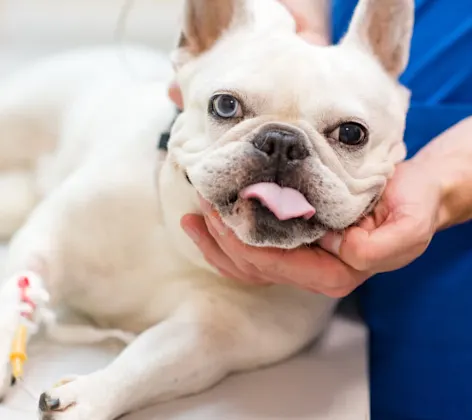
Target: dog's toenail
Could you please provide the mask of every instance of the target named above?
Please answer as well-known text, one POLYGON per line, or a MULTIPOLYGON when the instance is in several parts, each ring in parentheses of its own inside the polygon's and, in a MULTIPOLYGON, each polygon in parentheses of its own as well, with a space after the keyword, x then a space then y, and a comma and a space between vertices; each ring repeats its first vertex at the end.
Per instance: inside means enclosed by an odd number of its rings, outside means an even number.
POLYGON ((58 399, 52 399, 48 401, 49 409, 53 411, 59 409, 60 407, 60 400, 58 399))
POLYGON ((11 378, 11 384, 10 382, 11 387, 15 386, 17 381, 15 377, 13 375, 11 378))
POLYGON ((48 410, 48 405, 47 403, 48 397, 46 393, 42 393, 39 400, 39 410, 43 412, 48 410))
POLYGON ((44 412, 57 410, 60 406, 60 400, 58 399, 53 399, 49 397, 46 393, 43 393, 40 397, 39 403, 39 407, 40 411, 44 412))

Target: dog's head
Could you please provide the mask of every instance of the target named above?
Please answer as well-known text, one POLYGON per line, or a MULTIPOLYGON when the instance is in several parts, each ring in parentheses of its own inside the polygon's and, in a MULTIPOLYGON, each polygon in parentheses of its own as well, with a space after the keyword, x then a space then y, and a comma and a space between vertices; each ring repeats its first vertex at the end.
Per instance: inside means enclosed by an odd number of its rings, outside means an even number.
POLYGON ((355 223, 370 210, 383 189, 396 164, 405 157, 403 134, 410 93, 396 81, 408 61, 413 19, 413 0, 360 0, 347 34, 339 45, 326 47, 310 45, 297 35, 295 23, 288 11, 277 0, 187 0, 185 27, 174 60, 186 110, 175 124, 169 148, 169 159, 181 182, 186 182, 215 207, 224 221, 242 241, 250 245, 290 248, 314 242, 329 230, 341 230, 355 223))

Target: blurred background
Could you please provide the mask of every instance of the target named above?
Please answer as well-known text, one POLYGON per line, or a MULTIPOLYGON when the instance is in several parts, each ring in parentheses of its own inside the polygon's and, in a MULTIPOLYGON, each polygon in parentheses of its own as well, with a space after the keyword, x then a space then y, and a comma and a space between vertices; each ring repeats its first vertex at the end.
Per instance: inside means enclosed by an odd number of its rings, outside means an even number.
POLYGON ((17 68, 41 56, 81 46, 117 43, 116 34, 123 8, 129 9, 122 38, 129 43, 142 43, 167 52, 176 44, 182 8, 182 0, 0 0, 0 77, 8 74, 17 68))

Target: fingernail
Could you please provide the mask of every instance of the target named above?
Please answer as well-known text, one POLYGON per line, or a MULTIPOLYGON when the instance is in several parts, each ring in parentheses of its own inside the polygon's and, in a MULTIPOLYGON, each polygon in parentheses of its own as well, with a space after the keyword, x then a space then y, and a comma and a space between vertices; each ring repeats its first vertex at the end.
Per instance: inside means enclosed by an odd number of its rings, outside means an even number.
POLYGON ((335 255, 339 255, 342 242, 342 235, 333 233, 328 233, 319 241, 319 245, 324 249, 329 252, 335 255))
POLYGON ((200 234, 198 230, 191 227, 185 226, 184 225, 184 229, 186 233, 192 240, 195 244, 199 244, 201 238, 200 234))

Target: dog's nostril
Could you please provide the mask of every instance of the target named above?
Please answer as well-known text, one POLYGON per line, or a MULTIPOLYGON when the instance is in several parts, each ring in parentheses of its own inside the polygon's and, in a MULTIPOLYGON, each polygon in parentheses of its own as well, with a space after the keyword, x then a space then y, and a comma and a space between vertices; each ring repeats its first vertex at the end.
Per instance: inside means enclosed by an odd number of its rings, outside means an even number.
POLYGON ((235 204, 237 201, 239 197, 238 193, 235 193, 231 195, 228 198, 228 203, 231 204, 235 204))
POLYGON ((267 136, 262 136, 255 139, 254 144, 255 147, 266 154, 266 155, 271 156, 274 154, 275 150, 275 143, 272 139, 267 136))
POLYGON ((298 147, 292 145, 291 147, 290 145, 287 151, 287 156, 288 160, 301 160, 305 158, 306 157, 306 153, 305 149, 298 147))
POLYGON ((291 161, 304 159, 308 156, 308 152, 300 136, 292 132, 277 130, 272 130, 261 134, 254 138, 252 142, 255 148, 259 150, 272 159, 281 159, 291 161))

